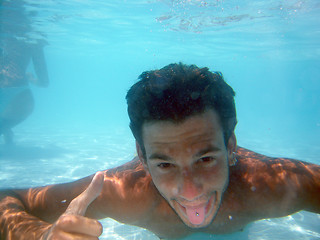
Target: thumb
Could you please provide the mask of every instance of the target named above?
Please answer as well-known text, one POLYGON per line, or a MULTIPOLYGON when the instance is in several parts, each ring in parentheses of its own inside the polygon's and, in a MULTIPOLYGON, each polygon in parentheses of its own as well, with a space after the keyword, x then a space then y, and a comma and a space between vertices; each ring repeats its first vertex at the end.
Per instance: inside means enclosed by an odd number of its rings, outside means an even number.
POLYGON ((72 200, 67 209, 65 213, 67 214, 84 216, 88 206, 98 197, 102 190, 104 181, 104 174, 101 172, 97 172, 93 178, 90 184, 87 188, 87 189, 74 199, 72 200))

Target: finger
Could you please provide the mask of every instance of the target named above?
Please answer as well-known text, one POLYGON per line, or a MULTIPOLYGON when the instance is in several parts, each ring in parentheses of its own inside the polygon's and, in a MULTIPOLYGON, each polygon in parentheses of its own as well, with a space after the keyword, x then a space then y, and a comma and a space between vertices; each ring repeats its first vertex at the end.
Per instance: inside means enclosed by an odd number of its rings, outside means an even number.
POLYGON ((96 220, 87 218, 82 216, 70 215, 62 215, 64 216, 60 217, 56 225, 59 229, 65 232, 81 234, 83 234, 94 237, 98 237, 102 234, 103 228, 100 222, 96 220))
POLYGON ((103 172, 97 172, 93 178, 90 184, 85 191, 80 194, 79 196, 72 200, 68 207, 66 211, 66 214, 68 214, 84 216, 85 212, 86 212, 87 208, 91 203, 93 201, 98 197, 102 190, 104 181, 104 176, 103 172))

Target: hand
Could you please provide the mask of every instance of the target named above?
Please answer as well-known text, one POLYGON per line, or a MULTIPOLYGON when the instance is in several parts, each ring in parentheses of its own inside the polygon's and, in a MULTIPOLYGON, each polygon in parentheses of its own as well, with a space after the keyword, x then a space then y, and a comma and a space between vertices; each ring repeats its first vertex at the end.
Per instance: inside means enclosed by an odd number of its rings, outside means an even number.
POLYGON ((101 223, 96 220, 84 217, 86 211, 88 206, 98 197, 102 190, 103 186, 104 176, 102 172, 97 172, 91 182, 87 189, 76 198, 72 200, 64 214, 57 220, 45 235, 44 240, 97 240, 102 232, 102 227, 101 223))

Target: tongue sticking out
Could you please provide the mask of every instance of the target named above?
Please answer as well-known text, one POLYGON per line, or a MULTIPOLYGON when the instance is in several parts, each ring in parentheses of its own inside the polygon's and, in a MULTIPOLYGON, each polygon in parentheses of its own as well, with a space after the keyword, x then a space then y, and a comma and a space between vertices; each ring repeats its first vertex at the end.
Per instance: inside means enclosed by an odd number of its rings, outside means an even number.
POLYGON ((195 225, 199 225, 203 223, 205 218, 205 206, 201 207, 186 207, 186 211, 188 218, 191 223, 195 225))

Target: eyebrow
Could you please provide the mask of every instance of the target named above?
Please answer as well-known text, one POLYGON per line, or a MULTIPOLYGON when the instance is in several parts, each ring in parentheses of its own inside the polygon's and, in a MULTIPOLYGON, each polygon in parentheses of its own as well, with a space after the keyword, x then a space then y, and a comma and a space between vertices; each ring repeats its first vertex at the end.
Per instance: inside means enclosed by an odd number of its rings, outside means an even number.
POLYGON ((195 158, 200 157, 210 152, 217 152, 221 150, 219 147, 213 146, 211 145, 206 148, 202 150, 201 150, 193 156, 195 158))
POLYGON ((171 161, 172 159, 172 158, 166 155, 159 153, 154 153, 150 155, 148 159, 151 160, 160 160, 171 161))
MULTIPOLYGON (((200 157, 210 152, 216 152, 221 150, 220 148, 213 146, 208 146, 208 147, 202 150, 201 150, 193 156, 195 158, 200 157)), ((148 159, 151 160, 157 160, 172 161, 172 158, 164 154, 158 153, 154 153, 150 155, 148 159)))

